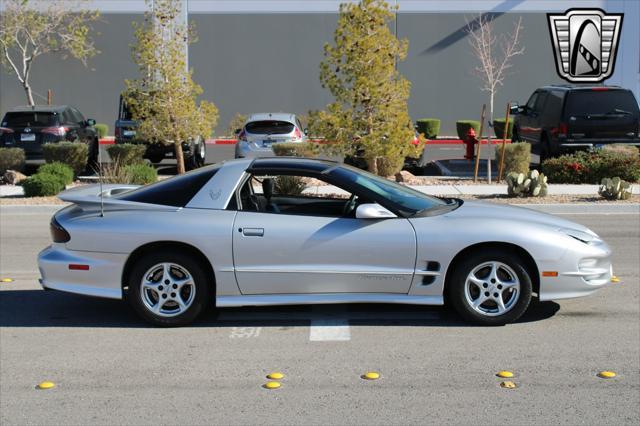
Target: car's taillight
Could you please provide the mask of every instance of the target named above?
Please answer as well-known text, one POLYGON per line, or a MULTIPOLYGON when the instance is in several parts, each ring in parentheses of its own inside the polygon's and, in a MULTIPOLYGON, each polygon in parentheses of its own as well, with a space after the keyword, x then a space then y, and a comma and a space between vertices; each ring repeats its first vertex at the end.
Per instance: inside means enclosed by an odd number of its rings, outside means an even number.
POLYGON ((0 134, 10 134, 15 132, 11 129, 3 127, 0 127, 0 134))
POLYGON ((607 91, 610 89, 607 87, 595 87, 590 90, 594 91, 607 91))
POLYGON ((118 139, 121 135, 121 128, 119 127, 115 127, 115 131, 114 131, 116 139, 117 137, 118 139))
POLYGON ((238 140, 243 141, 247 141, 245 130, 243 129, 238 135, 238 140))
POLYGON ((48 127, 41 130, 42 133, 45 133, 57 136, 65 136, 68 130, 68 128, 67 127, 59 126, 55 126, 53 127, 48 127))
POLYGON ((558 135, 567 136, 568 132, 568 126, 566 123, 562 122, 559 125, 558 131, 558 135))
POLYGON ((54 243, 65 243, 70 241, 70 236, 68 232, 57 222, 57 220, 53 217, 50 224, 50 231, 52 239, 54 243))
POLYGON ((302 137, 301 134, 301 133, 297 127, 295 127, 294 130, 294 138, 296 139, 300 139, 302 137))

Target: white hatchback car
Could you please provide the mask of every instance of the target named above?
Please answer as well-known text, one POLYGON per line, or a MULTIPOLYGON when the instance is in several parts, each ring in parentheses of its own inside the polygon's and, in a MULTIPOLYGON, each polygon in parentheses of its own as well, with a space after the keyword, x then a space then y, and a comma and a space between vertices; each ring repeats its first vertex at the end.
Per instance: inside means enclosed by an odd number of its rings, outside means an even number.
POLYGON ((306 130, 302 126, 299 119, 293 114, 285 113, 261 113, 257 114, 252 114, 248 119, 242 129, 238 130, 238 140, 235 151, 235 158, 244 158, 269 157, 274 155, 272 148, 272 144, 285 142, 292 143, 301 143, 307 141, 306 130))

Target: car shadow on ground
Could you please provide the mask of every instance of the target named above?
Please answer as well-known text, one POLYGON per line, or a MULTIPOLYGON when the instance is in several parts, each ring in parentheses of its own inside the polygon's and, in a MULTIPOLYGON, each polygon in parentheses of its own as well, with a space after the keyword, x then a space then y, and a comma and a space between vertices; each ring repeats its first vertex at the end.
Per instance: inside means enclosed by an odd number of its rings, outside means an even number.
MULTIPOLYGON (((212 309, 189 327, 256 327, 309 326, 311 320, 347 319, 350 325, 445 327, 474 327, 459 318, 452 310, 439 306, 398 305, 388 304, 348 304, 338 305, 255 307, 212 309)), ((35 290, 2 290, 0 294, 0 327, 73 327, 146 328, 153 327, 137 317, 127 303, 123 301, 95 298, 53 291, 35 290)), ((541 302, 533 301, 528 310, 517 322, 522 323, 534 322, 551 318, 558 312, 560 305, 554 302, 541 302)))

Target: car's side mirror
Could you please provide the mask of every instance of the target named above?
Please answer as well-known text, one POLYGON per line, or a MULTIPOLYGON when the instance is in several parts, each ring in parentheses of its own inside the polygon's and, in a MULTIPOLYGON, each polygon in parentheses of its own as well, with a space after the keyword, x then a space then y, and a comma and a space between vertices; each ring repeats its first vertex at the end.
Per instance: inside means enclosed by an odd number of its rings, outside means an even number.
POLYGON ((86 125, 90 127, 91 127, 95 126, 96 122, 94 119, 87 119, 86 121, 86 125))
POLYGON ((303 132, 304 132, 305 135, 308 135, 309 133, 309 129, 307 128, 305 128, 303 132))
POLYGON ((387 209, 380 205, 376 203, 366 203, 358 206, 356 210, 356 215, 355 215, 357 219, 376 219, 393 218, 397 217, 396 215, 387 209))
POLYGON ((241 134, 239 133, 243 130, 239 128, 234 130, 234 134, 236 135, 241 134))
POLYGON ((518 103, 515 102, 511 104, 510 109, 510 114, 513 115, 517 115, 522 111, 522 107, 519 106, 518 103))

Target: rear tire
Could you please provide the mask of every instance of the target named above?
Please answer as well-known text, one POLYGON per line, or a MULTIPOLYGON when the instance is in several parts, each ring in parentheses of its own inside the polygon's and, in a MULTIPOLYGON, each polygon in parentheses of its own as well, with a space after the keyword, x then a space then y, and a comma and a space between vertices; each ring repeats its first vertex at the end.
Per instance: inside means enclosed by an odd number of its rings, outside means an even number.
POLYGON ((206 162, 206 147, 204 142, 202 139, 198 138, 196 142, 194 142, 192 151, 192 155, 185 160, 185 168, 187 171, 196 169, 204 166, 206 162))
POLYGON ((480 325, 499 326, 516 321, 527 309, 532 297, 532 282, 521 258, 505 250, 495 249, 476 251, 455 265, 450 279, 447 285, 447 300, 464 320, 480 325))
POLYGON ((140 317, 155 325, 168 327, 188 325, 193 321, 211 305, 212 277, 208 277, 202 265, 191 257, 181 253, 165 252, 147 254, 137 261, 132 270, 128 282, 129 291, 127 297, 132 307, 140 317))

